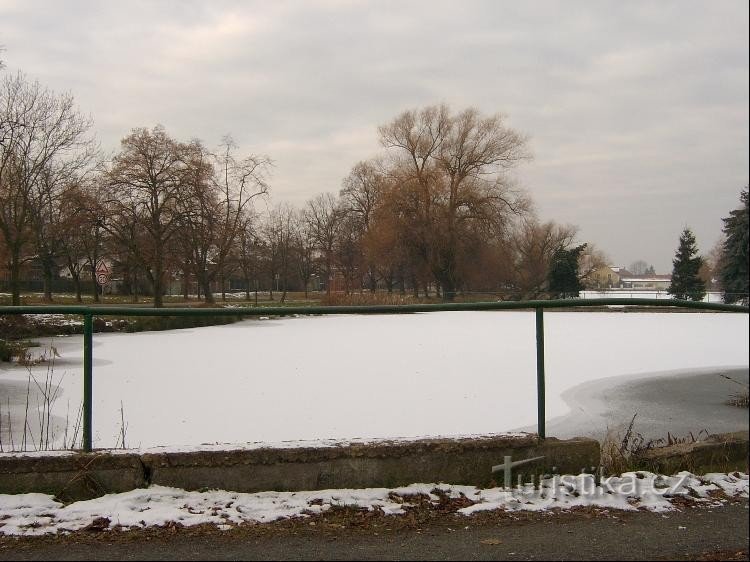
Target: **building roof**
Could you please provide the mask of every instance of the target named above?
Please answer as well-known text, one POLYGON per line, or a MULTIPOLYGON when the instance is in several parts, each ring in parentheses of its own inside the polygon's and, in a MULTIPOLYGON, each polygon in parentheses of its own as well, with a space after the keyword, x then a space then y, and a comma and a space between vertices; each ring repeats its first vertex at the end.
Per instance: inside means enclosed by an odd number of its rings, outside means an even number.
POLYGON ((619 277, 628 276, 632 276, 632 275, 628 270, 623 267, 610 265, 611 266, 607 266, 614 272, 621 276, 619 277))
POLYGON ((672 276, 668 274, 664 275, 660 274, 644 275, 635 275, 629 274, 629 277, 621 277, 622 282, 629 281, 671 281, 672 276))

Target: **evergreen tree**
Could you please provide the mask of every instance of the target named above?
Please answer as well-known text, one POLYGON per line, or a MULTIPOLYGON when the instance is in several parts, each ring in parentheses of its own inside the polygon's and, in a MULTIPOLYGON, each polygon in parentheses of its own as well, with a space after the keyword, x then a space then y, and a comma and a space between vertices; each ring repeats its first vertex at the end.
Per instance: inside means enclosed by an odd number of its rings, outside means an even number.
POLYGON ((674 259, 672 277, 668 292, 678 299, 700 301, 705 297, 706 292, 705 283, 698 274, 703 264, 703 258, 699 256, 694 235, 689 228, 685 228, 680 237, 679 246, 674 259))
POLYGON ((562 246, 558 247, 554 253, 551 261, 548 279, 549 283, 549 291, 553 298, 569 298, 578 297, 579 293, 583 286, 579 278, 579 259, 581 254, 587 245, 583 245, 569 249, 562 246))
POLYGON ((729 217, 722 219, 724 223, 723 231, 726 237, 723 245, 720 263, 719 276, 724 292, 724 302, 729 303, 740 301, 747 301, 749 289, 748 258, 749 233, 748 218, 748 190, 746 186, 740 195, 740 200, 744 204, 741 208, 731 211, 729 217))

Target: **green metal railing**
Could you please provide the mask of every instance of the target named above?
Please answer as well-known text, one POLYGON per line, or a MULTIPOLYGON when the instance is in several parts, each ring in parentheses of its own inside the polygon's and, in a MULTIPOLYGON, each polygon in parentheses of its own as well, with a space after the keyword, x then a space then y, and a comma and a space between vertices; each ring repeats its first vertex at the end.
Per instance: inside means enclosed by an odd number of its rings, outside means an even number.
POLYGON ((84 320, 84 394, 83 417, 83 448, 87 453, 92 450, 92 428, 93 416, 92 403, 93 377, 92 368, 93 316, 236 316, 241 317, 262 316, 369 314, 393 314, 446 311, 535 310, 536 330, 537 399, 538 437, 545 439, 545 377, 544 354, 544 309, 603 307, 614 306, 638 306, 668 308, 673 307, 700 310, 748 313, 750 309, 746 306, 676 300, 628 298, 592 299, 543 300, 399 305, 348 306, 202 308, 141 308, 110 306, 49 305, 45 306, 0 306, 0 315, 11 314, 53 314, 82 315, 84 320))

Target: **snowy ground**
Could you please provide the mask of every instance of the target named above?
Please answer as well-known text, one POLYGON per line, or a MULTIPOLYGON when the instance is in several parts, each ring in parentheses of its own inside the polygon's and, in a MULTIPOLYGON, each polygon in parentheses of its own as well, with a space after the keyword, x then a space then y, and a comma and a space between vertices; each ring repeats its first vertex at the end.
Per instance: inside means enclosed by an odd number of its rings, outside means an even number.
POLYGON ((487 510, 538 511, 592 506, 606 509, 666 511, 673 510, 672 500, 677 498, 705 505, 719 505, 729 498, 748 497, 748 475, 740 473, 727 474, 713 473, 700 478, 686 472, 668 477, 645 472, 631 473, 601 480, 598 486, 592 475, 556 476, 543 480, 538 487, 479 489, 474 487, 442 484, 415 484, 405 487, 350 490, 346 489, 308 492, 267 492, 251 494, 222 491, 189 492, 179 489, 156 486, 64 505, 45 494, 0 495, 0 535, 36 535, 80 530, 85 528, 130 530, 176 523, 183 526, 214 524, 223 529, 242 523, 262 523, 290 517, 307 517, 325 512, 335 507, 354 507, 380 511, 386 515, 405 514, 414 503, 423 500, 437 505, 441 496, 461 500, 468 505, 457 512, 465 516, 487 510))
MULTIPOLYGON (((154 333, 94 335, 94 447, 114 447, 120 438, 122 417, 126 425, 126 443, 129 447, 194 446, 209 443, 275 442, 301 440, 471 435, 497 433, 536 423, 536 391, 534 313, 533 312, 449 312, 403 315, 310 317, 244 321, 238 324, 154 333)), ((569 412, 561 396, 567 390, 596 379, 626 375, 641 377, 707 367, 746 367, 748 363, 748 314, 551 312, 545 314, 548 420, 569 412)), ((63 390, 54 405, 57 439, 63 435, 66 415, 69 430, 81 400, 81 336, 71 336, 53 341, 60 355, 53 368, 63 390)), ((15 384, 19 395, 28 377, 23 368, 1 366, 0 383, 15 384)), ((34 372, 43 379, 47 366, 38 366, 34 372)))

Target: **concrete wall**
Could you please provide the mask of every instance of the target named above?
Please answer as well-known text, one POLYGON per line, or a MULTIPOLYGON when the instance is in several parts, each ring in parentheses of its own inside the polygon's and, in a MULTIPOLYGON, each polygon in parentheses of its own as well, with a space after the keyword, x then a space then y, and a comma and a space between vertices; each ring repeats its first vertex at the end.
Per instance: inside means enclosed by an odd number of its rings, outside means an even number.
POLYGON ((749 435, 747 431, 732 433, 712 435, 705 440, 692 443, 679 443, 646 451, 640 456, 638 460, 642 467, 648 470, 665 474, 671 474, 685 469, 695 474, 704 474, 710 472, 748 471, 749 435))
POLYGON ((389 487, 421 482, 441 482, 487 486, 502 483, 502 474, 491 474, 491 467, 502 463, 507 455, 515 461, 540 456, 544 459, 514 470, 513 478, 522 473, 527 475, 553 472, 574 473, 599 465, 600 446, 595 440, 581 439, 562 441, 551 438, 540 443, 534 435, 519 437, 495 437, 476 439, 438 439, 372 444, 356 444, 336 447, 240 450, 212 452, 123 454, 102 453, 48 456, 0 456, 0 493, 42 492, 54 494, 64 501, 94 497, 107 493, 119 492, 155 484, 193 490, 216 488, 241 492, 314 490, 333 488, 389 487))
POLYGON ((0 493, 13 494, 36 492, 52 494, 62 501, 68 501, 96 497, 109 493, 123 492, 146 486, 145 471, 139 456, 135 454, 103 454, 95 453, 46 456, 0 456, 0 493))
MULTIPOLYGON (((502 471, 492 474, 491 467, 504 463, 506 455, 517 461, 543 456, 541 460, 512 469, 513 485, 520 474, 526 482, 534 475, 547 473, 574 474, 595 469, 600 463, 600 443, 589 439, 560 440, 549 438, 541 442, 533 435, 515 437, 503 436, 468 439, 438 439, 346 445, 331 447, 285 448, 179 453, 121 453, 0 455, 0 493, 11 494, 38 492, 52 494, 64 501, 92 498, 108 493, 122 492, 155 484, 191 490, 220 489, 242 492, 311 490, 337 488, 393 487, 415 483, 441 482, 486 487, 504 484, 502 471)), ((633 462, 636 467, 669 474, 685 469, 697 474, 748 469, 748 432, 712 436, 702 442, 678 444, 648 451, 633 462)))
POLYGON ((420 482, 440 482, 486 486, 493 483, 492 466, 503 463, 505 455, 518 460, 544 455, 544 460, 514 471, 514 476, 520 472, 535 473, 558 471, 578 473, 582 469, 599 465, 599 445, 595 440, 582 439, 563 441, 548 439, 541 443, 533 436, 520 438, 497 437, 493 438, 452 440, 445 439, 322 448, 269 449, 220 453, 168 453, 143 456, 143 462, 150 470, 151 483, 193 490, 203 488, 220 488, 243 492, 270 490, 291 491, 338 488, 390 487, 420 482))

